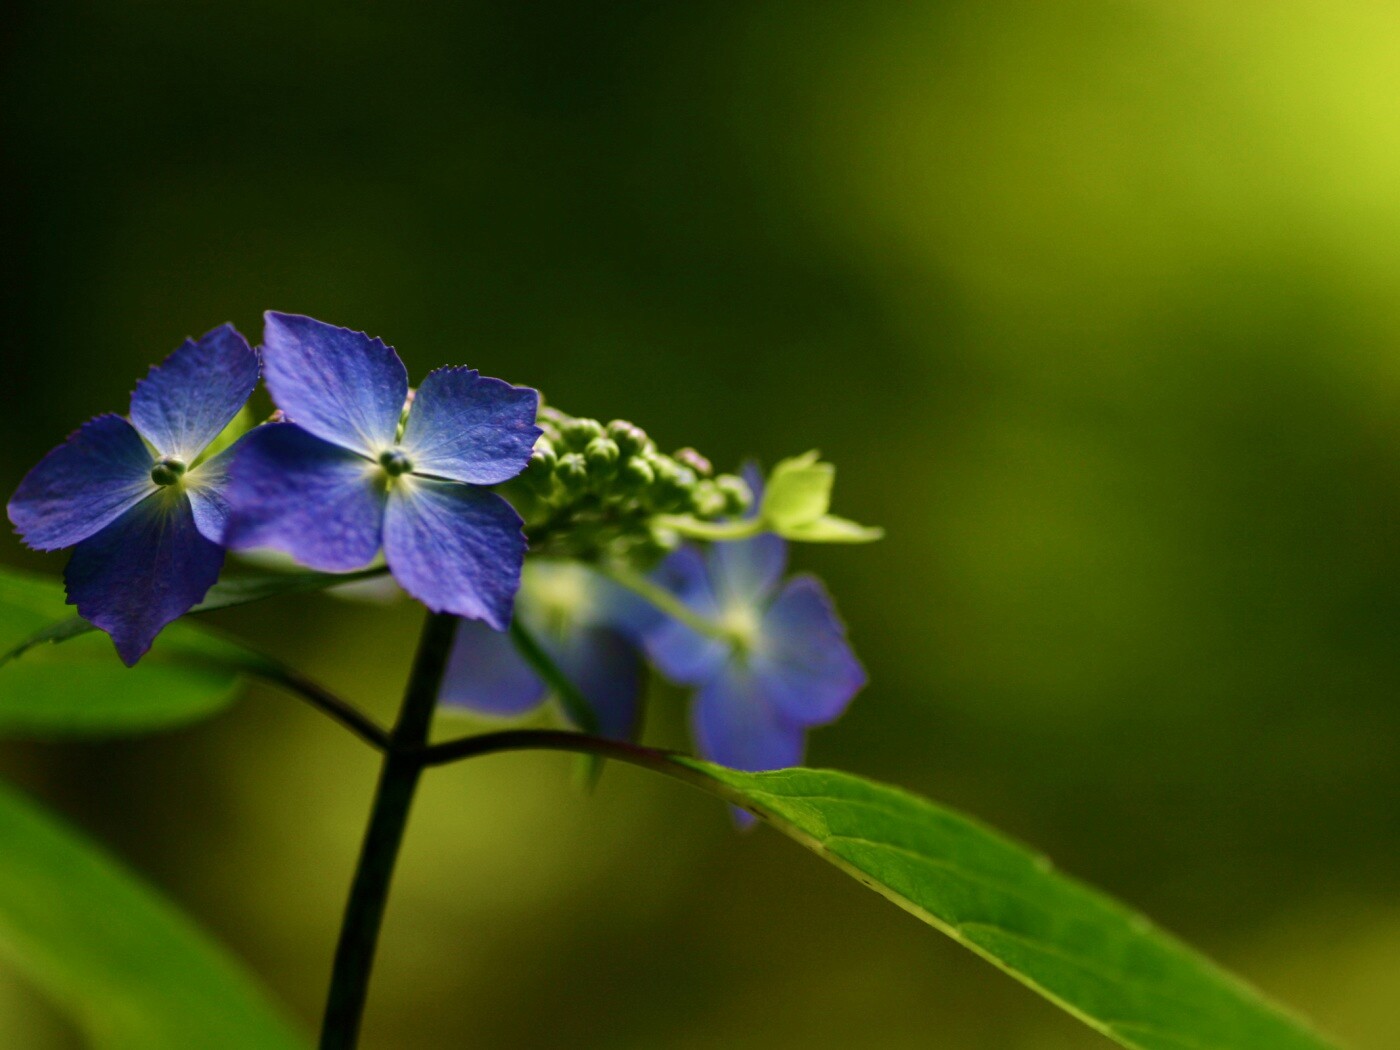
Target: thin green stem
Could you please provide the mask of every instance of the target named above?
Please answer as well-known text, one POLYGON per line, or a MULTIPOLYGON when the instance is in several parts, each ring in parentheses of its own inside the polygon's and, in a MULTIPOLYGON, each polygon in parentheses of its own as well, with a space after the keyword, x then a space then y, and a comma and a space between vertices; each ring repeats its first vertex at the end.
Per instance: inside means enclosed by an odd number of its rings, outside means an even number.
POLYGON ((397 722, 391 732, 336 951, 319 1050, 353 1050, 357 1043, 375 952, 394 869, 416 788, 426 763, 428 733, 457 625, 456 618, 446 614, 429 614, 423 630, 397 722))
POLYGON ((656 526, 674 531, 688 538, 714 542, 736 541, 753 537, 765 531, 765 524, 760 516, 721 522, 710 522, 683 515, 658 515, 652 519, 656 526))
POLYGON ((570 679, 561 670, 517 615, 510 624, 510 636, 518 652, 542 680, 557 694, 571 721, 587 732, 593 732, 597 730, 596 717, 588 701, 570 679))
POLYGON ((697 613, 672 593, 646 577, 629 569, 614 565, 599 563, 596 568, 614 582, 642 598, 670 617, 703 635, 732 645, 735 640, 732 634, 721 625, 697 613))

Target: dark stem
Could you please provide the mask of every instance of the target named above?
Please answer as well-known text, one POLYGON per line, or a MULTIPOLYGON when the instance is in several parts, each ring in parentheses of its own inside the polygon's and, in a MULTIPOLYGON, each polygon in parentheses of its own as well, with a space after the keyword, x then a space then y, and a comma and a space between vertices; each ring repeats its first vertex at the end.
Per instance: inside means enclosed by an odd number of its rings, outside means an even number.
POLYGON ((394 868, 416 788, 430 752, 426 745, 431 722, 456 627, 457 618, 444 614, 430 614, 425 624, 396 725, 391 732, 337 946, 320 1042, 320 1050, 351 1050, 356 1046, 376 947, 394 868))
POLYGON ((531 729, 517 729, 492 732, 439 743, 425 748, 419 757, 424 766, 434 767, 493 753, 524 750, 547 750, 564 751, 615 759, 631 764, 675 775, 674 765, 670 760, 675 753, 590 734, 563 730, 531 729))
POLYGON ((346 728, 376 749, 385 752, 391 745, 390 734, 370 717, 348 702, 299 672, 269 659, 260 659, 253 673, 269 683, 283 687, 346 728))

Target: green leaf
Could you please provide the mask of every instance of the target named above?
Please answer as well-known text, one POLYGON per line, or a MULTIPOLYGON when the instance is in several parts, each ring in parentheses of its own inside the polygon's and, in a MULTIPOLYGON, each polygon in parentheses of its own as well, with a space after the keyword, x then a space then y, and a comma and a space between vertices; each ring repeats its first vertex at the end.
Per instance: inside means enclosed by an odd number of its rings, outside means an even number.
POLYGON ((308 1044, 285 1022, 243 968, 171 904, 94 845, 5 785, 0 786, 0 957, 63 1008, 76 1021, 94 1050, 303 1050, 308 1044))
POLYGON ((59 581, 7 570, 0 572, 0 647, 24 651, 40 635, 73 639, 60 650, 47 645, 0 667, 0 734, 48 737, 121 734, 174 727, 223 711, 237 693, 237 647, 177 623, 164 632, 155 649, 134 669, 120 664, 107 637, 74 630, 59 581))
POLYGON ((1119 1044, 1139 1050, 1325 1050, 1332 1045, 1227 972, 1114 900, 1054 870, 1046 859, 966 817, 905 792, 842 773, 801 769, 746 774, 686 758, 643 761, 643 765, 681 767, 680 776, 749 810, 925 922, 936 927, 1119 1044))
POLYGON ((776 532, 808 525, 825 515, 829 509, 835 473, 833 464, 819 462, 817 451, 780 461, 773 468, 765 485, 759 516, 776 532))
MULTIPOLYGON (((267 573, 221 579, 207 593, 205 600, 191 610, 191 614, 204 613, 254 602, 281 595, 322 590, 381 576, 387 573, 387 567, 378 566, 349 573, 293 572, 267 573)), ((49 623, 0 651, 0 667, 44 643, 56 644, 99 629, 75 614, 67 614, 64 619, 49 623)), ((41 577, 24 576, 7 570, 0 572, 0 579, 8 576, 31 581, 43 581, 41 577)), ((179 628, 169 628, 160 636, 163 640, 172 629, 179 638, 179 628)), ((0 638, 0 647, 11 637, 7 634, 0 638)), ((49 581, 53 587, 62 587, 57 581, 49 581)))

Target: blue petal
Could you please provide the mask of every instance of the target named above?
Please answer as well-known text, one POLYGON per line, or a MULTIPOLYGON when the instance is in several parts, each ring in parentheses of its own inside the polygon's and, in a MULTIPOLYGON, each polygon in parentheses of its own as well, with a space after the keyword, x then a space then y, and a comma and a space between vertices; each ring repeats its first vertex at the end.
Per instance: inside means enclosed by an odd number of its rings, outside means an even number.
POLYGON ((483 620, 500 631, 506 629, 510 621, 526 546, 519 516, 508 502, 491 492, 471 486, 404 475, 393 485, 384 522, 384 548, 390 571, 407 592, 433 610, 483 620))
POLYGON ((196 523, 204 537, 223 545, 231 509, 226 492, 231 465, 244 439, 238 441, 215 456, 201 463, 186 474, 182 484, 191 502, 196 523))
POLYGON ((223 542, 233 549, 269 547, 286 552, 303 564, 322 571, 348 571, 369 564, 379 549, 386 497, 378 468, 364 458, 316 437, 294 424, 266 424, 251 431, 238 443, 224 495, 231 509, 223 542))
POLYGON ((750 665, 758 687, 784 717, 797 725, 809 726, 831 722, 841 715, 854 695, 866 684, 866 674, 847 641, 844 628, 825 589, 815 577, 801 576, 790 581, 767 611, 762 622, 761 639, 750 665))
POLYGON ((150 475, 154 459, 133 426, 118 415, 104 415, 89 421, 40 461, 24 478, 7 506, 9 518, 28 546, 40 550, 55 550, 74 545, 98 532, 156 489, 150 475))
POLYGON ((799 765, 802 759, 805 730, 786 719, 765 700, 762 690, 752 677, 737 669, 731 669, 703 687, 696 696, 692 713, 693 730, 698 748, 704 758, 735 769, 755 772, 799 765))
POLYGON ((638 704, 642 681, 642 667, 639 653, 629 641, 615 631, 598 628, 585 628, 567 632, 563 637, 540 636, 541 644, 558 668, 580 692, 594 713, 599 734, 620 739, 633 739, 638 727, 638 704))
MULTIPOLYGON (((731 647, 716 639, 702 635, 679 621, 667 618, 658 622, 644 635, 643 642, 647 655, 660 671, 673 681, 684 684, 701 684, 711 679, 722 670, 730 658, 731 647)), ((694 548, 686 547, 669 556, 654 575, 654 580, 669 590, 700 616, 715 617, 719 611, 701 555, 694 548)))
POLYGON ((505 718, 520 716, 536 708, 545 700, 547 688, 518 652, 509 635, 478 621, 461 620, 458 624, 440 695, 442 702, 505 718))
POLYGON ((745 540, 715 543, 709 553, 710 574, 718 603, 722 609, 735 605, 752 606, 759 604, 775 589, 785 569, 787 546, 783 539, 773 534, 764 534, 745 540))
POLYGON ((496 484, 517 476, 528 464, 534 444, 541 431, 534 425, 539 399, 536 390, 516 387, 497 379, 481 377, 473 368, 442 368, 431 372, 417 389, 401 443, 418 473, 481 485, 496 484))
POLYGON ((163 455, 181 458, 188 464, 221 432, 247 401, 257 383, 259 371, 258 358, 245 339, 228 323, 208 332, 198 340, 188 340, 138 383, 131 399, 131 419, 139 432, 163 455))
POLYGON ((123 662, 133 666, 150 647, 158 632, 200 602, 218 577, 225 551, 204 537, 196 527, 190 503, 181 493, 171 488, 143 500, 97 534, 77 545, 65 571, 68 601, 76 606, 80 615, 110 635, 123 662))
POLYGON ((408 383, 405 367, 393 349, 376 338, 301 316, 268 311, 265 315, 263 356, 266 382, 274 400, 289 419, 321 439, 372 456, 394 445, 397 426, 407 397, 408 383))

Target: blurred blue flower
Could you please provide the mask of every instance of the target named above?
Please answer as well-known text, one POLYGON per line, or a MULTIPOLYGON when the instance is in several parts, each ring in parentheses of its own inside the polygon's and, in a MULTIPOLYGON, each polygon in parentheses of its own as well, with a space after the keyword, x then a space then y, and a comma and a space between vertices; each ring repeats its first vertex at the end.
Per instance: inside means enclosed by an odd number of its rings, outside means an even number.
POLYGON ((701 755, 735 769, 755 771, 800 765, 807 729, 836 720, 867 678, 846 639, 845 630, 822 584, 812 576, 798 576, 781 583, 786 561, 786 543, 777 536, 763 535, 746 540, 713 544, 706 557, 694 548, 684 547, 664 561, 655 578, 699 617, 717 628, 706 634, 677 619, 664 619, 645 634, 644 645, 649 658, 671 680, 697 688, 692 715, 693 733, 701 755))
POLYGON ((370 563, 382 547, 391 573, 404 590, 433 610, 483 620, 500 631, 508 625, 525 549, 520 517, 503 498, 481 487, 512 479, 527 466, 536 437, 537 393, 463 368, 441 368, 427 374, 403 420, 409 392, 406 369, 394 350, 376 338, 301 316, 270 312, 265 315, 264 358, 267 387, 288 421, 259 427, 244 439, 232 469, 228 497, 233 510, 223 539, 230 548, 272 547, 322 571, 348 571, 370 563))
POLYGON ((149 648, 161 629, 196 605, 218 578, 224 555, 220 542, 228 512, 225 496, 231 448, 200 462, 199 457, 236 415, 258 383, 258 357, 232 325, 225 325, 184 344, 139 382, 131 398, 129 419, 111 413, 91 420, 50 453, 24 478, 8 505, 8 516, 26 543, 40 551, 75 547, 65 572, 68 598, 80 615, 110 635, 123 662, 132 666, 149 648))
MULTIPOLYGON (((640 600, 583 563, 550 559, 531 559, 525 567, 514 613, 549 657, 589 704, 601 735, 622 739, 634 738, 640 723, 639 701, 642 684, 642 659, 636 640, 640 627, 653 618, 640 600)), ((511 638, 473 621, 460 622, 440 697, 442 702, 492 716, 518 717, 533 711, 547 699, 550 689, 519 653, 511 638)))

